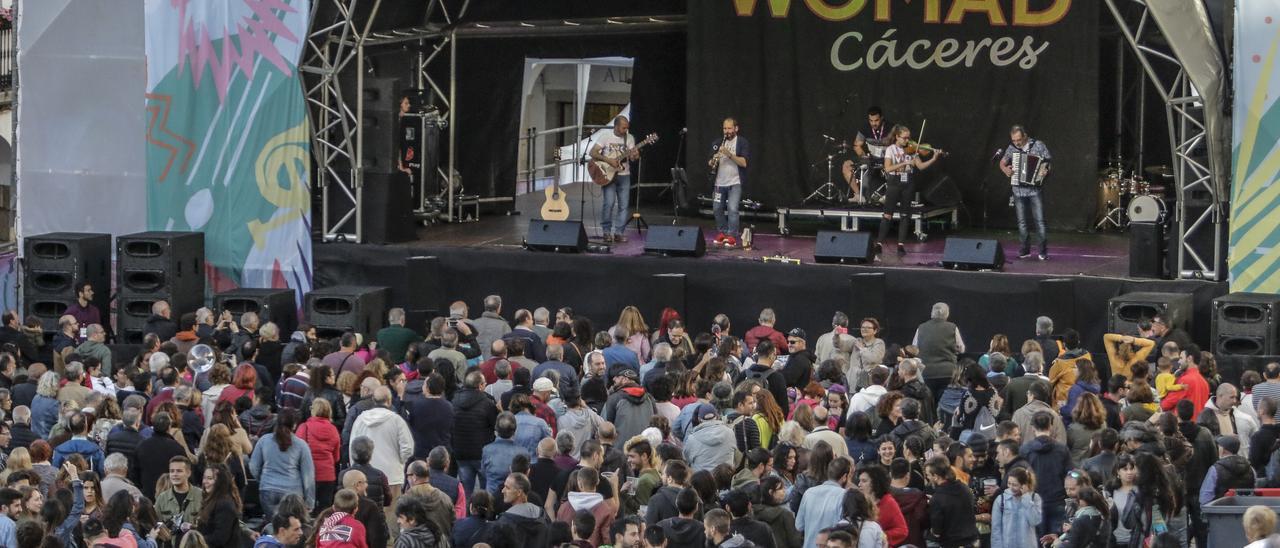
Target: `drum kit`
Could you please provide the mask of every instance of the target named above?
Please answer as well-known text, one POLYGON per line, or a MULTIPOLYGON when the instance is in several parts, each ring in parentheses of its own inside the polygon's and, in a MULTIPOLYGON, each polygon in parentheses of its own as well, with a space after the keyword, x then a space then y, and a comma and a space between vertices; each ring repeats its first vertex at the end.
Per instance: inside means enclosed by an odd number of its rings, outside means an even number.
POLYGON ((883 172, 883 147, 867 143, 868 154, 860 157, 853 146, 845 141, 838 141, 832 137, 823 134, 827 143, 820 159, 811 165, 816 168, 825 162, 827 172, 825 182, 804 199, 804 203, 816 202, 832 205, 882 205, 885 191, 885 178, 883 172))
POLYGON ((1162 223, 1166 221, 1167 209, 1164 195, 1166 186, 1162 184, 1154 184, 1142 175, 1161 181, 1172 180, 1172 170, 1167 166, 1148 166, 1141 172, 1126 168, 1121 158, 1112 158, 1106 167, 1099 172, 1097 195, 1097 205, 1098 219, 1095 225, 1095 230, 1124 229, 1131 223, 1162 223))

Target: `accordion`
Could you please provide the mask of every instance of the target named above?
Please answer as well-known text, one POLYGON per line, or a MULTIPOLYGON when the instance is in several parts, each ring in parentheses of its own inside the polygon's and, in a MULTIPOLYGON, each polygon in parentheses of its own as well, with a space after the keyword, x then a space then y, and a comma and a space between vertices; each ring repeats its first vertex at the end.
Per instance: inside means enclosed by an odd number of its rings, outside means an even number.
POLYGON ((1010 161, 1012 172, 1010 184, 1017 186, 1042 186, 1044 182, 1046 165, 1040 156, 1015 150, 1010 156, 1010 161))

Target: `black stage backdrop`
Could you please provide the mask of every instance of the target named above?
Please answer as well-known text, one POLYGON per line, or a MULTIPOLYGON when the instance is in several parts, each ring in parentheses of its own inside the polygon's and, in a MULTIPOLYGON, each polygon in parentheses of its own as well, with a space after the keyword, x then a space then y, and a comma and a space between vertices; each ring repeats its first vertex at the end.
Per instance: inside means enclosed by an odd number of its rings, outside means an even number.
MULTIPOLYGON (((514 196, 518 165, 518 148, 521 85, 525 58, 579 58, 621 56, 634 58, 632 89, 632 133, 638 135, 657 132, 662 140, 643 155, 639 174, 642 181, 668 181, 685 115, 685 37, 682 32, 643 35, 615 36, 504 38, 460 38, 458 42, 457 99, 458 164, 467 193, 488 196, 514 196)), ((447 63, 440 65, 447 71, 447 63)))
POLYGON ((988 215, 992 225, 1009 226, 1014 216, 1007 181, 989 161, 995 149, 1007 145, 1009 126, 1021 123, 1052 149, 1056 169, 1046 189, 1046 220, 1056 229, 1088 227, 1095 210, 1098 120, 1098 2, 1061 0, 920 0, 913 2, 857 0, 707 0, 689 3, 688 104, 692 155, 689 162, 692 180, 705 181, 705 164, 725 116, 736 116, 756 155, 746 196, 777 206, 797 204, 826 177, 823 133, 847 140, 864 124, 867 106, 880 105, 889 121, 906 125, 917 139, 925 119, 924 141, 953 153, 933 166, 931 177, 947 172, 961 189, 970 224, 980 224, 984 183, 988 215))

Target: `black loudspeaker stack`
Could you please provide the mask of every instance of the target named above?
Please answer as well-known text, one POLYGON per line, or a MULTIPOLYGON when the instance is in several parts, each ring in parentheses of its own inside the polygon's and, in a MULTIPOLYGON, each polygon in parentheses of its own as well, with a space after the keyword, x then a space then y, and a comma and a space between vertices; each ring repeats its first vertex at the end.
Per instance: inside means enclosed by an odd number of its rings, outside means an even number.
POLYGON ((948 237, 945 242, 944 252, 942 262, 942 267, 960 270, 1001 270, 1005 263, 1005 256, 1001 243, 994 239, 984 239, 948 237))
POLYGON ((409 184, 409 177, 402 173, 365 173, 363 191, 363 242, 368 243, 382 244, 412 241, 416 238, 411 190, 413 185, 409 184))
POLYGON ((385 326, 385 313, 388 307, 390 288, 379 286, 335 286, 312 290, 305 298, 304 311, 307 320, 324 336, 334 336, 349 331, 360 333, 368 340, 380 329, 385 326))
POLYGON ((399 115, 399 104, 402 93, 398 78, 373 78, 365 77, 362 92, 364 96, 363 123, 363 157, 362 162, 366 175, 373 173, 390 174, 397 173, 397 161, 400 152, 397 140, 397 134, 400 126, 399 115))
POLYGON ((670 256, 700 257, 706 254, 706 244, 701 227, 692 226, 653 225, 648 231, 644 248, 646 253, 655 253, 670 256))
POLYGON ((172 312, 171 316, 176 322, 183 313, 193 312, 204 305, 205 275, 204 234, 199 232, 170 232, 154 231, 121 236, 116 239, 117 254, 117 331, 127 343, 141 343, 145 321, 150 317, 152 304, 160 299, 168 302, 172 312))
POLYGON ((1213 300, 1212 327, 1213 352, 1215 356, 1236 355, 1280 355, 1280 296, 1273 294, 1249 293, 1232 293, 1213 300))
POLYGON ((531 250, 578 253, 584 252, 587 247, 587 235, 581 222, 573 221, 552 221, 537 219, 531 219, 525 241, 525 247, 531 250))
POLYGON ((1190 333, 1192 328, 1193 301, 1192 294, 1145 292, 1135 292, 1111 298, 1108 304, 1108 333, 1136 334, 1139 322, 1152 319, 1157 315, 1161 316, 1170 328, 1180 328, 1190 333))
POLYGON ((297 306, 294 290, 286 288, 281 289, 263 288, 239 288, 218 293, 214 298, 214 307, 216 311, 229 310, 233 315, 233 320, 240 324, 242 315, 247 312, 254 312, 259 318, 259 326, 264 325, 268 322, 272 322, 279 328, 280 340, 286 342, 297 326, 297 306))
POLYGON ((108 321, 111 290, 111 235, 92 233, 50 233, 24 238, 24 254, 25 258, 23 292, 24 317, 39 317, 46 332, 56 332, 58 320, 77 299, 75 287, 81 280, 91 283, 94 289, 94 303, 103 315, 103 321, 108 321))
POLYGON ((872 261, 874 257, 872 236, 867 232, 819 231, 815 242, 814 261, 820 263, 837 263, 841 264, 852 263, 864 264, 872 261))

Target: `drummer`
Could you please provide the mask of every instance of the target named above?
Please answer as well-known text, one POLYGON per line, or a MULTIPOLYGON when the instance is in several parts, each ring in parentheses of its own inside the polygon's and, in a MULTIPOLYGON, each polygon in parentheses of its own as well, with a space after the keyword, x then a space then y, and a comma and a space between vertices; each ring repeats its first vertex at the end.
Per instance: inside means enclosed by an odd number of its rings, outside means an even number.
POLYGON ((866 123, 858 134, 868 145, 867 149, 873 157, 883 160, 883 150, 891 144, 891 139, 889 135, 889 128, 893 126, 885 120, 880 107, 871 105, 866 112, 866 123))
POLYGON ((860 204, 865 202, 865 198, 862 193, 863 171, 867 168, 859 166, 867 166, 873 163, 873 159, 866 141, 863 135, 859 133, 854 138, 853 144, 850 150, 850 157, 842 161, 841 172, 849 187, 847 202, 860 204))

